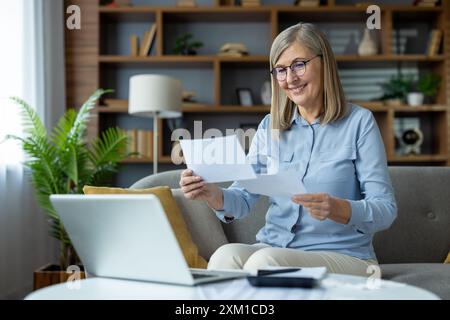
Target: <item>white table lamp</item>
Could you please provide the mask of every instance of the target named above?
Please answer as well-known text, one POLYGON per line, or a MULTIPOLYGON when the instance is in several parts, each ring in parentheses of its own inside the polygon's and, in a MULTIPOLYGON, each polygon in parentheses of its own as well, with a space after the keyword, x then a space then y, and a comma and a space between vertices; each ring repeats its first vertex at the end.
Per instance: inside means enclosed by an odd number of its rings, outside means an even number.
POLYGON ((162 75, 144 74, 146 75, 135 75, 130 78, 129 97, 129 107, 128 112, 133 115, 137 116, 153 118, 153 135, 154 139, 153 146, 153 174, 157 173, 158 165, 158 118, 170 118, 181 117, 182 97, 182 86, 180 81, 171 77, 162 75))

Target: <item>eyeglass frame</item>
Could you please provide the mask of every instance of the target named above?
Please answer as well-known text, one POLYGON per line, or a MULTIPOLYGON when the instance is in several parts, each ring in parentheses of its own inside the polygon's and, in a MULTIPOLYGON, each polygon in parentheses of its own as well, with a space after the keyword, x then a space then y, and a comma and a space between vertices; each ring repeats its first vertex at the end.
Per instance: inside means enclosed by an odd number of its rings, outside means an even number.
POLYGON ((317 54, 317 55, 309 59, 305 60, 300 60, 294 59, 294 61, 288 66, 282 68, 285 70, 286 70, 286 76, 283 80, 279 80, 276 75, 276 73, 274 76, 275 71, 276 68, 281 68, 279 67, 275 67, 270 71, 271 75, 275 77, 276 80, 277 78, 277 81, 285 81, 287 78, 287 71, 288 67, 296 76, 301 76, 305 74, 306 72, 306 66, 309 62, 317 57, 321 57, 324 55, 320 54, 317 54), (297 62, 302 62, 304 65, 304 71, 302 75, 297 75, 297 73, 295 73, 292 67, 295 63, 299 63, 297 62))

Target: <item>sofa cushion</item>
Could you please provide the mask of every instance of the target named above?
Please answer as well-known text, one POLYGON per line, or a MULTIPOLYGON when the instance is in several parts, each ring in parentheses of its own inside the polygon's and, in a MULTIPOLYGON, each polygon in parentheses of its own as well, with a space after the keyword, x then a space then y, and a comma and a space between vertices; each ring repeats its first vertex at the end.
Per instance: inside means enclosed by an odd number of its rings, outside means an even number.
POLYGON ((191 234, 173 196, 169 187, 159 187, 143 189, 132 189, 114 188, 102 187, 84 186, 83 191, 86 194, 152 194, 158 197, 170 223, 187 262, 190 267, 195 268, 206 268, 207 262, 199 254, 199 250, 192 239, 191 234))
POLYGON ((415 286, 431 291, 440 297, 440 298, 450 300, 450 265, 446 264, 430 263, 404 263, 400 264, 384 264, 380 265, 383 279, 385 279, 400 282, 415 286))
POLYGON ((256 242, 256 233, 264 226, 266 213, 269 207, 269 202, 267 196, 261 196, 251 210, 248 216, 242 219, 236 220, 231 223, 227 224, 223 224, 223 228, 227 237, 228 241, 234 243, 234 242, 252 244, 256 242))
POLYGON ((227 239, 222 228, 220 220, 218 220, 213 211, 202 201, 190 200, 185 197, 181 189, 172 189, 173 195, 181 211, 192 236, 193 240, 197 245, 201 256, 208 260, 217 248, 228 243, 227 239))

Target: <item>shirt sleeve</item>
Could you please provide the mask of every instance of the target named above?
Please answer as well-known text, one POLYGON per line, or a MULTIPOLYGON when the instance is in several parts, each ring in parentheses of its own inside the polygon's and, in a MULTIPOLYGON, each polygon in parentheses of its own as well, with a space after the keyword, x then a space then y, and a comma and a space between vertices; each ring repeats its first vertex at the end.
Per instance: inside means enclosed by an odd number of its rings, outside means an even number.
MULTIPOLYGON (((240 219, 246 217, 253 206, 257 201, 261 195, 251 193, 240 186, 238 181, 235 181, 229 188, 222 188, 223 194, 223 201, 224 205, 222 210, 215 210, 216 216, 225 223, 229 223, 236 219, 240 219)), ((257 174, 265 172, 267 165, 267 139, 271 139, 268 133, 269 129, 269 116, 266 116, 260 123, 254 136, 246 159, 250 163, 257 174)))
POLYGON ((397 216, 397 206, 388 170, 385 149, 378 126, 371 111, 369 116, 362 121, 362 126, 357 141, 357 157, 355 164, 357 177, 360 183, 360 191, 363 196, 363 200, 350 200, 352 210, 349 224, 355 228, 357 232, 364 233, 374 233, 389 228, 397 216))

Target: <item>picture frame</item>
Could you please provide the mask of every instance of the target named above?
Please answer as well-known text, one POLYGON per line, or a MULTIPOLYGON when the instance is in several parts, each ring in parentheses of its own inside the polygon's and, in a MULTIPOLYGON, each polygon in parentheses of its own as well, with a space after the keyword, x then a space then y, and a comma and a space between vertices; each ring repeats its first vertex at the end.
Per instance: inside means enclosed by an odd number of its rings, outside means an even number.
POLYGON ((252 106, 254 105, 254 101, 252 91, 248 88, 237 88, 236 91, 239 105, 244 106, 252 106))

